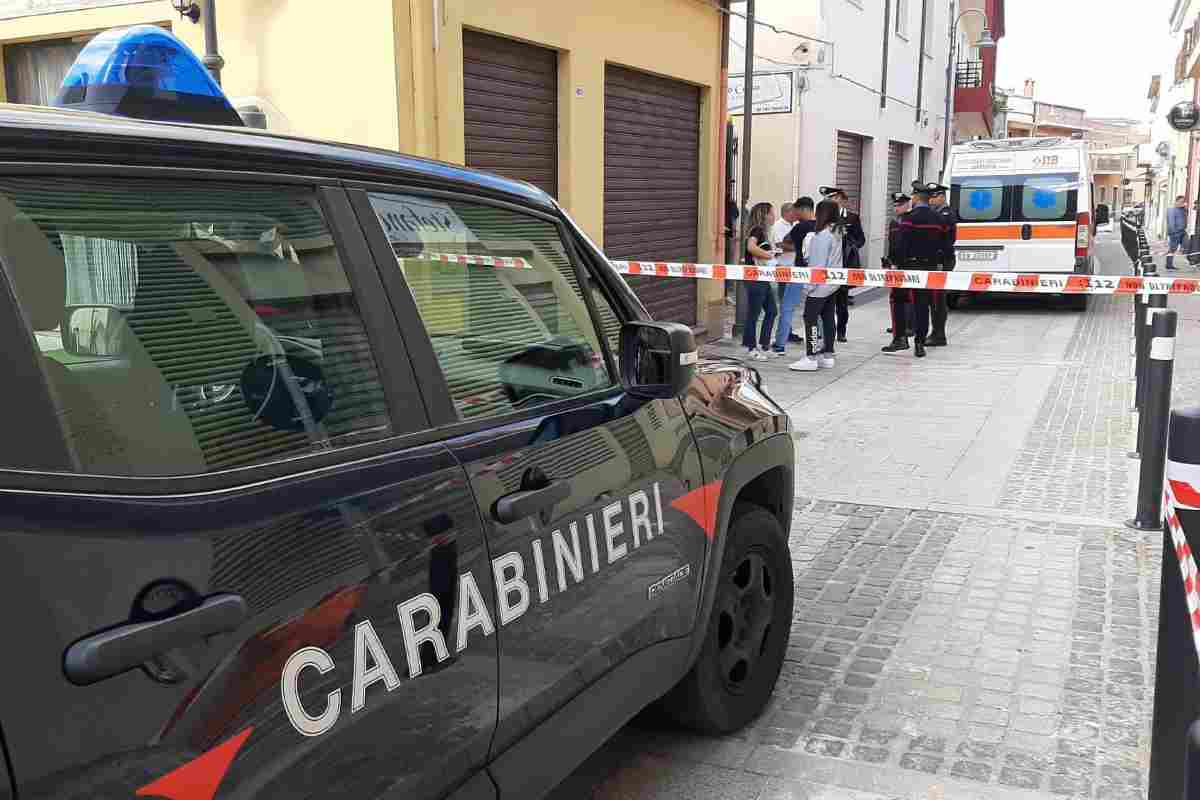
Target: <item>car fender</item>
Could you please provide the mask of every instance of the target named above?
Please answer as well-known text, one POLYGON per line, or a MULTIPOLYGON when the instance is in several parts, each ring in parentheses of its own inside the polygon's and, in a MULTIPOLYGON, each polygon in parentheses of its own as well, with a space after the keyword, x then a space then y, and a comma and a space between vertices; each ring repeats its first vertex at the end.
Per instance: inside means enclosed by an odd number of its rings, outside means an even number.
POLYGON ((794 444, 790 433, 783 432, 758 440, 735 456, 719 478, 720 484, 713 535, 702 574, 701 588, 691 650, 688 659, 689 668, 698 656, 708 630, 708 623, 714 602, 727 537, 730 529, 734 508, 743 490, 756 479, 773 469, 779 469, 783 472, 776 508, 771 509, 779 515, 785 532, 790 530, 794 496, 794 444))

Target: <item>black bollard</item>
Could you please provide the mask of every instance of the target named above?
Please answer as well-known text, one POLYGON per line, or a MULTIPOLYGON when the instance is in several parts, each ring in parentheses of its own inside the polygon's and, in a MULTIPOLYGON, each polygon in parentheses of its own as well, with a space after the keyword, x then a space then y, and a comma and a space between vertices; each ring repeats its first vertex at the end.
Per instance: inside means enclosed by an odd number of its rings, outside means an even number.
POLYGON ((1134 344, 1137 348, 1136 362, 1137 372, 1137 383, 1135 395, 1138 412, 1138 429, 1135 441, 1139 455, 1144 452, 1145 443, 1144 439, 1147 428, 1143 422, 1147 400, 1148 384, 1147 372, 1149 368, 1149 351, 1151 343, 1151 325, 1155 310, 1165 309, 1167 304, 1167 296, 1163 294, 1149 295, 1142 311, 1142 323, 1139 327, 1141 339, 1134 344))
POLYGON ((1162 503, 1163 477, 1166 458, 1175 337, 1177 326, 1177 313, 1173 310, 1148 308, 1149 340, 1145 373, 1145 402, 1139 415, 1140 448, 1141 458, 1136 516, 1125 524, 1139 530, 1160 530, 1162 526, 1162 503))
MULTIPOLYGON (((1152 800, 1176 800, 1200 796, 1200 769, 1197 765, 1196 721, 1200 714, 1200 663, 1197 659, 1195 637, 1181 570, 1172 531, 1168 528, 1163 534, 1160 586, 1160 600, 1148 798, 1152 800)), ((1168 480, 1198 483, 1195 475, 1200 474, 1200 406, 1171 411, 1170 418, 1168 480)), ((1175 509, 1180 531, 1193 553, 1200 544, 1200 511, 1191 506, 1197 500, 1185 493, 1181 498, 1177 493, 1175 509)))

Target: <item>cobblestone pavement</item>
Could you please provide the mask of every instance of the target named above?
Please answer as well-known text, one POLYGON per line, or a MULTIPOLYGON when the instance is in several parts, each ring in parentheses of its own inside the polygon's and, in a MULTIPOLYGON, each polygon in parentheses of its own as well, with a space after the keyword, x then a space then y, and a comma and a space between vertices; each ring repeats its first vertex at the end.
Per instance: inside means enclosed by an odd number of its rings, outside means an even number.
MULTIPOLYGON (((734 737, 700 738, 670 728, 648 714, 627 726, 559 788, 555 800, 570 798, 925 799, 1140 798, 1146 793, 1158 591, 1159 535, 1133 533, 1117 523, 1128 515, 1128 301, 1103 298, 1082 315, 1017 298, 996 298, 952 315, 951 346, 923 360, 879 357, 886 302, 858 303, 851 326, 852 343, 840 347, 836 370, 797 376, 778 362, 765 365, 766 387, 791 413, 796 429, 798 462, 796 519, 790 537, 796 578, 796 611, 787 662, 768 711, 734 737)), ((1180 338, 1176 404, 1200 395, 1200 343, 1180 338)), ((1200 303, 1171 301, 1181 312, 1181 333, 1200 324, 1200 303)), ((1110 273, 1125 267, 1111 240, 1100 247, 1110 273)))

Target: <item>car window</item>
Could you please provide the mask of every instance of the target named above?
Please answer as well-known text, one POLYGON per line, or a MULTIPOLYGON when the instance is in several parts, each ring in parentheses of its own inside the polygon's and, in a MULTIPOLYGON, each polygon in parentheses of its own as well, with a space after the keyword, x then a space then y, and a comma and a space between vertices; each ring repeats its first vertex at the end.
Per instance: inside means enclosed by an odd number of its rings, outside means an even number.
POLYGON ((388 435, 392 428, 371 346, 356 301, 314 191, 308 189, 176 181, 114 180, 65 181, 15 177, 0 179, 0 258, 33 335, 76 469, 85 473, 147 476, 203 473, 291 457, 388 435))
MULTIPOLYGON (((475 202, 378 193, 369 195, 408 285, 445 376, 456 411, 464 419, 500 414, 590 392, 615 384, 605 362, 601 342, 580 289, 577 275, 554 223, 508 209, 475 202)), ((616 317, 604 302, 604 307, 609 319, 616 317)), ((599 302, 603 296, 597 291, 592 296, 599 302)))
POLYGON ((1003 214, 1005 186, 1002 180, 991 177, 965 177, 960 179, 956 179, 952 188, 954 207, 960 220, 980 222, 1000 221, 1003 214))
POLYGON ((1078 187, 1078 177, 1073 175, 1041 175, 1025 177, 1019 186, 1021 216, 1024 221, 1057 221, 1074 220, 1076 199, 1078 187))

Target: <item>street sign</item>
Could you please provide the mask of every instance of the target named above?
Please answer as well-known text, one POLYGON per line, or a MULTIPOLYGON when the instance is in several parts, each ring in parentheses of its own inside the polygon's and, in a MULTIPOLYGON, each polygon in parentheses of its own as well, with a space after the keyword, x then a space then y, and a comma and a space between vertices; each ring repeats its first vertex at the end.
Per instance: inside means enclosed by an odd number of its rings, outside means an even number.
POLYGON ((1167 115, 1167 119, 1172 128, 1179 131, 1189 131, 1197 127, 1200 122, 1200 109, 1195 102, 1183 101, 1171 107, 1167 115))
MULTIPOLYGON (((754 115, 791 113, 793 106, 793 75, 789 72, 777 73, 754 73, 753 79, 754 83, 753 95, 754 101, 753 111, 754 115)), ((728 80, 727 89, 728 112, 731 116, 744 114, 745 96, 745 75, 731 75, 728 80)))

